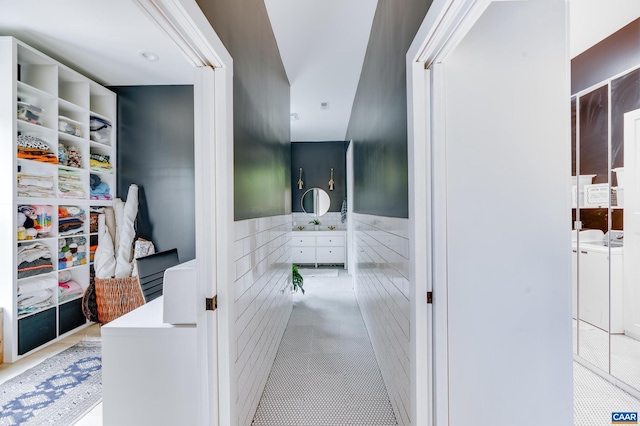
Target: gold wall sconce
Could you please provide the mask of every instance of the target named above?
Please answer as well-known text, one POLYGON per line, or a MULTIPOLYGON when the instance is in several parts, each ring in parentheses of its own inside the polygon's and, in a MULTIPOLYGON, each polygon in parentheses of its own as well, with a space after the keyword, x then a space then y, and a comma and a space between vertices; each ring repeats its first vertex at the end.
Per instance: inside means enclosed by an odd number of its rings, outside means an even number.
POLYGON ((329 190, 332 191, 334 190, 334 184, 333 173, 334 169, 332 167, 331 170, 330 179, 328 183, 329 183, 329 190))
POLYGON ((297 183, 298 183, 298 189, 303 189, 304 184, 302 178, 302 168, 300 168, 300 174, 299 179, 297 183))

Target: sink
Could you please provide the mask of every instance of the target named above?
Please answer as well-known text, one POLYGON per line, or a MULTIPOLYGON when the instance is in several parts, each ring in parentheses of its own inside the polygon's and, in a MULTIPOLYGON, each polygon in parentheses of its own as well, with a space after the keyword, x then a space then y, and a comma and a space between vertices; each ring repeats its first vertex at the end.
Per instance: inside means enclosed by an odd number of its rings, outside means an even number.
MULTIPOLYGON (((601 243, 602 239, 604 236, 604 232, 598 229, 586 229, 581 231, 579 236, 581 244, 582 243, 586 242, 601 243)), ((576 243, 578 234, 576 230, 572 230, 572 241, 576 243)))

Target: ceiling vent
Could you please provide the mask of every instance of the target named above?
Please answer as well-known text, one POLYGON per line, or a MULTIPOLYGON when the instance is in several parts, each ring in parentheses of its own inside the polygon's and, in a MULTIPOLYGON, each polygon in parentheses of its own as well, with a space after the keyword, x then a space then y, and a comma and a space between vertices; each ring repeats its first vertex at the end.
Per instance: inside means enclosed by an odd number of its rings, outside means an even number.
POLYGON ((327 102, 321 102, 320 105, 321 109, 325 110, 329 109, 329 103, 327 102))

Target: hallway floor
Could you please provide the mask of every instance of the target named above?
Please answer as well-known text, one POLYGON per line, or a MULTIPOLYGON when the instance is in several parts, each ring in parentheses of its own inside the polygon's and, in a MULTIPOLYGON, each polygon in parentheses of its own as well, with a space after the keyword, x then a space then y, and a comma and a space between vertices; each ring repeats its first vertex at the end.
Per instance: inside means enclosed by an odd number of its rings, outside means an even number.
MULTIPOLYGON (((338 276, 306 277, 305 282, 306 295, 295 293, 294 298, 294 309, 252 425, 296 425, 342 426, 347 425, 396 425, 395 419, 352 288, 351 279, 341 268, 338 276)), ((611 411, 640 412, 640 401, 574 361, 574 426, 599 426, 611 424, 611 411)), ((0 388, 5 381, 36 365, 48 357, 73 345, 85 338, 96 339, 100 334, 100 327, 95 324, 12 364, 0 364, 0 388)), ((102 403, 76 423, 76 426, 102 426, 102 403)))
POLYGON ((352 288, 351 279, 344 270, 320 269, 314 273, 321 276, 309 276, 310 270, 302 269, 306 294, 296 293, 294 297, 294 307, 253 421, 254 426, 271 425, 393 425, 397 424, 377 362, 352 288))

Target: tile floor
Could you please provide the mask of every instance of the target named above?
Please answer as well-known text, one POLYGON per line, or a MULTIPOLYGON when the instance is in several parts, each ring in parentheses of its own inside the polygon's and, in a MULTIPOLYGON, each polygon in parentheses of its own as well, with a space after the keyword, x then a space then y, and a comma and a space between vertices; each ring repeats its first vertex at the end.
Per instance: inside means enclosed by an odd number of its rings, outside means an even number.
POLYGON ((253 421, 253 426, 280 425, 393 425, 397 424, 369 338, 352 289, 351 279, 342 269, 337 277, 309 276, 303 268, 305 295, 298 293, 294 294, 294 307, 253 421))
MULTIPOLYGON (((343 270, 339 270, 339 277, 312 277, 305 280, 305 286, 309 291, 304 296, 299 293, 294 296, 295 307, 254 420, 254 425, 315 425, 332 426, 349 424, 356 425, 391 425, 396 424, 375 359, 353 294, 350 280, 343 270)), ((579 364, 574 362, 574 426, 594 426, 611 425, 611 411, 640 411, 640 401, 579 364)), ((43 360, 75 344, 85 338, 97 338, 100 334, 99 325, 92 325, 13 364, 0 364, 0 386, 5 381, 36 365, 43 360)), ((76 426, 102 426, 102 407, 100 403, 76 424, 76 426)))

